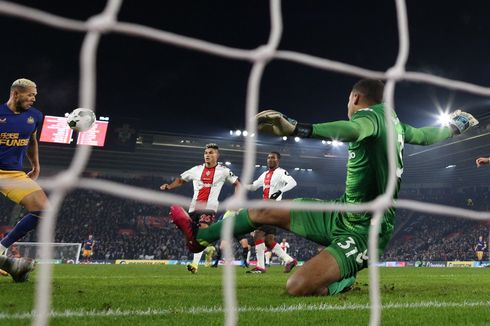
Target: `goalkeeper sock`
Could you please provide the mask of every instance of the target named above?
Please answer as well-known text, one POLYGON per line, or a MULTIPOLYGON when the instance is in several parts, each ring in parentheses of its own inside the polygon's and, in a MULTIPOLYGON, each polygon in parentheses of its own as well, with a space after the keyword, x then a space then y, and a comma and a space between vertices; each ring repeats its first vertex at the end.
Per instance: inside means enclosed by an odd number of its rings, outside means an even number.
POLYGON ((339 281, 332 283, 327 287, 328 289, 328 295, 334 295, 342 292, 347 289, 352 285, 355 283, 356 278, 357 277, 353 276, 351 277, 345 278, 339 281))
POLYGON ((30 212, 24 216, 8 234, 6 237, 4 237, 0 243, 3 247, 7 248, 17 241, 23 237, 30 231, 36 228, 39 222, 39 216, 41 215, 41 211, 33 211, 35 212, 30 212))
MULTIPOLYGON (((248 210, 242 208, 235 216, 229 218, 234 218, 233 235, 238 236, 255 230, 257 226, 251 221, 249 217, 248 210)), ((220 239, 222 226, 225 220, 223 220, 209 226, 208 228, 202 228, 198 230, 196 238, 202 245, 211 243, 220 239)))

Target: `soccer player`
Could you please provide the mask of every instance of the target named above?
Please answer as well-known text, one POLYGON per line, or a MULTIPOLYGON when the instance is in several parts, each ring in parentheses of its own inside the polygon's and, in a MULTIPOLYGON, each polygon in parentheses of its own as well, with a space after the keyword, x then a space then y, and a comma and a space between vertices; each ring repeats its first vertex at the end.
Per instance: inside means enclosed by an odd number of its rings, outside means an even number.
POLYGON ((26 79, 19 79, 14 81, 10 88, 10 95, 8 101, 0 106, 0 192, 14 202, 23 206, 28 212, 0 242, 0 256, 15 242, 37 227, 40 217, 48 202, 47 196, 35 181, 38 177, 40 172, 40 166, 38 152, 37 131, 41 126, 43 117, 42 113, 33 107, 37 93, 37 86, 33 81, 26 79), (26 154, 32 169, 26 174, 23 170, 23 159, 26 154))
MULTIPOLYGON (((267 161, 268 170, 264 172, 250 185, 245 186, 248 190, 255 191, 262 186, 262 196, 264 200, 281 200, 284 193, 294 188, 297 184, 293 177, 285 170, 279 167, 281 156, 279 152, 268 152, 267 161)), ((276 228, 274 226, 264 225, 258 228, 254 233, 254 238, 257 261, 257 266, 246 273, 265 273, 265 260, 267 260, 265 256, 266 246, 270 252, 275 254, 286 262, 284 272, 289 273, 297 264, 297 260, 293 258, 283 251, 279 245, 275 241, 276 228)))
MULTIPOLYGON (((170 184, 162 184, 160 190, 170 190, 181 186, 190 181, 193 181, 194 194, 190 205, 189 212, 193 219, 200 227, 205 228, 214 222, 219 203, 218 198, 223 185, 226 181, 235 187, 235 191, 240 184, 237 176, 232 173, 230 169, 218 163, 219 153, 219 148, 217 144, 212 143, 205 146, 204 155, 204 164, 198 165, 184 172, 170 184)), ((203 249, 193 255, 193 262, 187 265, 187 269, 193 274, 197 272, 199 262, 203 253, 203 249)))
POLYGON ((90 261, 91 261, 91 257, 92 257, 95 244, 95 240, 93 239, 93 235, 89 235, 88 239, 83 241, 82 248, 83 246, 83 251, 82 255, 85 259, 85 261, 86 263, 90 261))
POLYGON ((478 262, 481 264, 483 258, 484 252, 485 251, 487 247, 486 243, 483 239, 483 236, 480 235, 474 248, 478 262))
MULTIPOLYGON (((290 246, 288 242, 287 242, 285 238, 283 238, 281 243, 280 244, 281 249, 286 253, 288 253, 290 246)), ((281 263, 282 264, 286 264, 286 261, 282 260, 281 263)))
MULTIPOLYGON (((393 198, 397 199, 403 170, 403 143, 426 145, 433 144, 464 132, 479 122, 468 113, 457 110, 450 115, 450 126, 438 128, 432 127, 416 128, 400 122, 395 112, 383 104, 383 94, 384 84, 378 80, 361 80, 352 87, 347 104, 349 121, 338 121, 315 124, 299 123, 276 111, 270 110, 260 112, 257 117, 259 131, 272 133, 276 135, 321 138, 349 142, 349 159, 347 165, 346 189, 343 195, 334 201, 338 203, 361 203, 373 200, 386 191, 388 180, 387 123, 394 124, 396 148, 397 183, 393 198), (385 121, 385 110, 390 110, 391 119, 385 121)), ((325 246, 324 250, 309 260, 294 274, 287 281, 286 288, 289 294, 296 296, 321 295, 333 295, 350 289, 358 272, 368 266, 367 259, 368 233, 372 212, 308 211, 293 210, 282 208, 268 208, 266 209, 243 209, 237 213, 233 230, 234 234, 243 234, 264 224, 277 226, 325 246)), ((185 211, 180 206, 171 206, 171 215, 173 220, 183 233, 191 250, 198 251, 210 242, 215 241, 220 235, 222 223, 217 223, 206 229, 197 229, 185 211)), ((391 207, 386 210, 383 217, 379 236, 380 240, 379 245, 380 253, 384 250, 393 233, 395 208, 391 207)), ((323 202, 318 199, 300 199, 295 200, 302 202, 323 202)))
POLYGON ((480 157, 476 159, 476 164, 478 168, 482 165, 485 165, 490 163, 490 157, 480 157))

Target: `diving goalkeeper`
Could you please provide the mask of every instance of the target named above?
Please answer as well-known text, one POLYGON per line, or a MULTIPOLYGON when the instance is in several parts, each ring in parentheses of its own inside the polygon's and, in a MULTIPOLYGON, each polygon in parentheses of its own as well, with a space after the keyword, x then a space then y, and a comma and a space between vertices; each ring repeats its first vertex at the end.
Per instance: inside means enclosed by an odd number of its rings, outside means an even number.
MULTIPOLYGON (((333 202, 342 203, 364 203, 374 199, 386 191, 388 178, 387 124, 392 123, 395 131, 396 151, 396 175, 398 179, 393 197, 397 199, 403 171, 403 151, 404 143, 427 145, 436 143, 462 133, 478 123, 472 115, 458 110, 452 113, 449 126, 438 128, 432 127, 416 128, 400 122, 394 111, 390 110, 391 118, 386 122, 384 111, 389 109, 383 103, 383 94, 384 84, 378 80, 361 80, 352 87, 347 105, 349 121, 341 121, 313 124, 299 123, 276 111, 270 110, 257 113, 258 130, 281 136, 293 136, 319 138, 349 142, 349 158, 347 166, 346 188, 344 194, 333 202)), ((355 281, 356 273, 368 266, 368 233, 372 214, 368 212, 350 212, 302 211, 278 208, 244 209, 235 214, 234 235, 245 234, 264 224, 277 226, 325 246, 325 249, 305 263, 299 270, 288 279, 286 286, 288 293, 296 296, 319 295, 331 295, 349 290, 355 281)), ((198 229, 184 209, 174 205, 171 209, 172 219, 185 235, 188 247, 195 252, 199 252, 210 243, 220 238, 222 222, 217 223, 205 229, 198 229)), ((393 233, 395 209, 391 207, 384 212, 379 237, 379 249, 382 253, 393 233)), ((322 200, 298 198, 298 202, 323 202, 322 200)))

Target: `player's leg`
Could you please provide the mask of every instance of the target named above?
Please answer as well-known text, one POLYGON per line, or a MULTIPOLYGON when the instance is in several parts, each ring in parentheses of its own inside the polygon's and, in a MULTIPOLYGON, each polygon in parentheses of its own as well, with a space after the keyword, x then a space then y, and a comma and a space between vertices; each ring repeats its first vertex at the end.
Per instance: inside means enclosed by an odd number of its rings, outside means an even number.
POLYGON ((216 251, 216 250, 215 246, 211 245, 205 249, 205 267, 210 267, 214 256, 216 251))
POLYGON ((248 263, 247 258, 249 254, 249 245, 248 240, 247 238, 243 238, 239 240, 239 242, 242 248, 242 266, 247 268, 248 267, 248 263))
POLYGON ((218 252, 215 263, 214 263, 213 267, 217 268, 219 265, 220 260, 222 259, 224 250, 226 243, 226 241, 222 240, 221 239, 219 247, 218 252))
POLYGON ((197 273, 200 261, 204 252, 205 251, 201 251, 201 252, 193 254, 193 259, 192 263, 186 265, 187 269, 187 270, 193 274, 197 273))
POLYGON ((246 267, 249 267, 249 265, 251 257, 251 252, 252 246, 249 245, 248 250, 248 252, 246 258, 246 267))
MULTIPOLYGON (((260 225, 265 224, 275 225, 284 229, 289 230, 290 219, 289 210, 285 209, 275 209, 245 209, 241 210, 233 217, 235 221, 233 229, 233 235, 237 236, 245 234, 257 229, 260 225)), ((216 241, 220 239, 222 226, 224 221, 220 221, 211 225, 207 228, 195 230, 192 230, 191 221, 186 212, 179 209, 175 206, 171 206, 174 208, 172 212, 172 218, 174 222, 184 233, 188 237, 195 237, 201 245, 207 244, 216 241)))
MULTIPOLYGON (((191 218, 197 223, 199 228, 207 228, 210 224, 214 222, 215 218, 215 214, 213 212, 205 211, 196 211, 191 214, 191 218)), ((192 263, 186 265, 187 270, 193 274, 197 273, 199 267, 199 263, 205 250, 199 251, 201 252, 194 253, 192 263)))
POLYGON ((268 250, 266 250, 265 255, 265 264, 266 268, 270 267, 272 256, 272 252, 268 250))
POLYGON ((28 212, 16 225, 0 243, 0 255, 11 245, 22 238, 30 231, 36 229, 43 211, 48 203, 48 199, 46 195, 35 182, 31 180, 23 183, 27 186, 32 188, 23 189, 18 191, 14 190, 7 193, 7 197, 27 208, 28 212), (25 193, 35 188, 36 190, 26 194, 25 193))
POLYGON ((286 285, 286 289, 289 294, 295 296, 326 295, 328 294, 327 285, 335 282, 340 279, 340 269, 335 258, 328 251, 323 251, 309 260, 289 278, 286 285))
POLYGON ((266 248, 265 241, 265 232, 259 227, 258 229, 254 231, 254 239, 256 255, 257 262, 256 263, 256 267, 246 272, 249 273, 265 273, 265 252, 266 248))
POLYGON ((267 232, 265 240, 266 245, 269 249, 273 253, 278 256, 281 260, 285 262, 285 267, 284 272, 287 273, 291 272, 292 269, 298 264, 297 260, 293 258, 285 252, 275 240, 275 235, 276 231, 275 228, 272 228, 267 232))
POLYGON ((476 252, 477 256, 477 260, 481 263, 481 262, 483 258, 483 251, 478 251, 476 252))

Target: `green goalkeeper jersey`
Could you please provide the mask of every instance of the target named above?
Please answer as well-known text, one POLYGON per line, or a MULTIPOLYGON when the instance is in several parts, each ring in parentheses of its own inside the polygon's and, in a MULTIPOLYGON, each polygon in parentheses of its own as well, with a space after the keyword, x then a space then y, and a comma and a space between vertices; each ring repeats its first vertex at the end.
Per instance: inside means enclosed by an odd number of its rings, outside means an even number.
MULTIPOLYGON (((384 104, 377 104, 358 111, 352 116, 350 121, 339 121, 327 123, 314 124, 312 137, 331 139, 350 142, 349 147, 349 157, 347 165, 346 190, 340 201, 350 203, 359 203, 371 201, 386 191, 388 179, 387 122, 384 115, 385 108, 384 104)), ((415 128, 400 122, 395 112, 391 110, 391 119, 390 123, 394 123, 396 150, 396 169, 397 183, 393 198, 397 198, 403 171, 403 153, 404 143, 427 145, 435 143, 453 136, 450 127, 438 128, 431 127, 415 128)), ((371 213, 347 213, 348 221, 353 222, 360 222, 365 225, 371 217, 371 213)), ((389 208, 384 214, 384 222, 392 225, 395 208, 389 208)))

